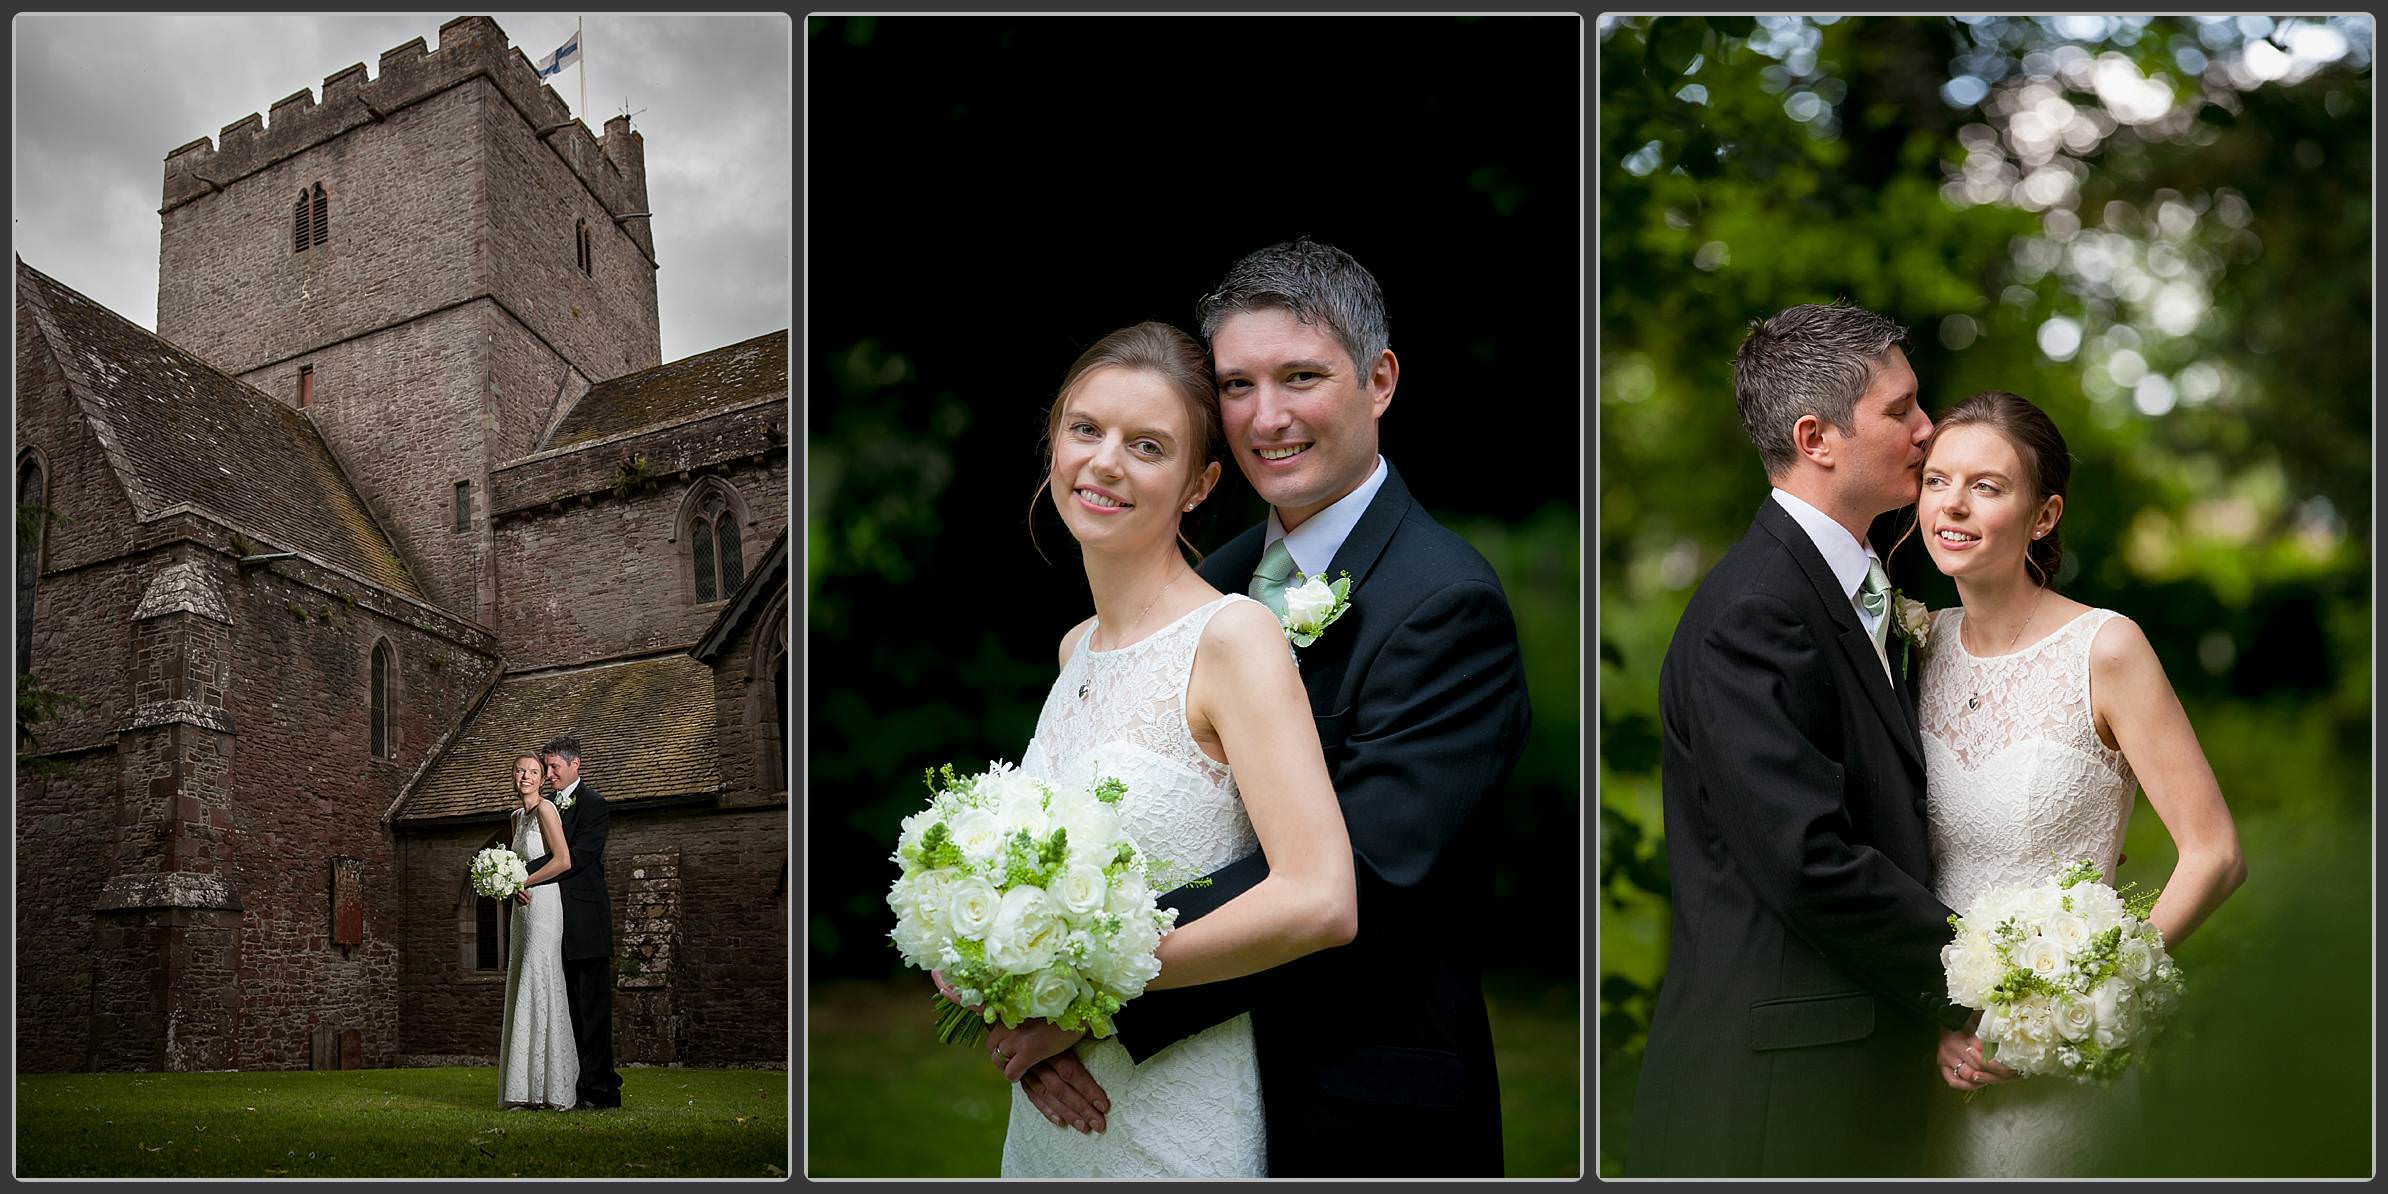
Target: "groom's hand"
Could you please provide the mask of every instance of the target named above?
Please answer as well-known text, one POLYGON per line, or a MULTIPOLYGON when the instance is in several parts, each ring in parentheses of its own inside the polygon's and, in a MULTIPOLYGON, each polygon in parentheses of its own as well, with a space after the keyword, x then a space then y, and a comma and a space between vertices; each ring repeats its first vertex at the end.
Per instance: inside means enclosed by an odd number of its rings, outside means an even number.
POLYGON ((1030 1068, 1020 1082, 1021 1091, 1037 1109, 1056 1126, 1069 1124, 1082 1130, 1104 1131, 1107 1126, 1108 1097, 1077 1056, 1066 1051, 1030 1068))

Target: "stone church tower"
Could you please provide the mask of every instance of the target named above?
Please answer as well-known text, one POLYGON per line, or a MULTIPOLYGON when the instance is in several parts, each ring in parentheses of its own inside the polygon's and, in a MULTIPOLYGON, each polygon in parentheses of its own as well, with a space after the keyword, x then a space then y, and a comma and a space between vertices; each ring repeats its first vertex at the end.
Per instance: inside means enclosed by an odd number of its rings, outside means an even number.
POLYGON ((434 603, 467 619, 494 626, 498 597, 488 496, 494 466, 527 455, 589 385, 660 364, 659 319, 642 138, 619 116, 592 138, 487 16, 465 16, 443 25, 435 54, 418 38, 383 54, 370 83, 360 62, 325 78, 319 104, 307 88, 274 103, 267 127, 254 114, 170 153, 164 166, 157 335, 311 416, 434 603))

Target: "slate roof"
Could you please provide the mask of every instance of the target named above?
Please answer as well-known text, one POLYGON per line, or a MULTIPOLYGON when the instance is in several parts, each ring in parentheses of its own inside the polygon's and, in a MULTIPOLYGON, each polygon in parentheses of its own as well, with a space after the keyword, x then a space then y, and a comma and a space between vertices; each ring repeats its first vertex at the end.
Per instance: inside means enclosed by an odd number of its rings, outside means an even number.
POLYGON ((584 778, 601 792, 610 807, 660 797, 717 792, 721 788, 713 669, 684 653, 563 672, 503 679, 459 730, 449 748, 415 784, 394 819, 407 822, 508 811, 515 800, 511 781, 513 757, 563 733, 579 737, 584 751, 584 778))
POLYGON ((262 538, 270 549, 300 551, 397 593, 421 600, 424 594, 307 416, 235 379, 20 261, 16 262, 18 301, 32 305, 37 325, 63 370, 84 416, 111 461, 137 514, 145 519, 187 502, 262 538))
POLYGON ((581 397, 539 449, 543 451, 588 443, 642 428, 681 423, 718 411, 789 395, 789 333, 786 329, 597 384, 581 397))

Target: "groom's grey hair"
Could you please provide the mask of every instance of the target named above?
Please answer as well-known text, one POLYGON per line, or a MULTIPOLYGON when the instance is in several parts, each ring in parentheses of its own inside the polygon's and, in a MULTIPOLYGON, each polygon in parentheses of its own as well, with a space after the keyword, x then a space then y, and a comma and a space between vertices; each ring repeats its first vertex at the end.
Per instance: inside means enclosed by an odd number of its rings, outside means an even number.
POLYGON ((1197 315, 1206 344, 1228 317, 1240 312, 1282 308, 1304 325, 1324 325, 1348 353, 1361 380, 1365 379, 1379 356, 1390 344, 1382 291, 1371 273, 1343 250, 1304 237, 1253 251, 1234 264, 1217 288, 1197 301, 1197 315))
POLYGON ((561 757, 568 761, 577 761, 581 756, 581 743, 575 736, 558 736, 548 741, 541 749, 541 756, 553 755, 561 757))
POLYGON ((1843 299, 1828 305, 1801 304, 1751 324, 1751 330, 1734 355, 1734 391, 1739 413, 1770 478, 1780 478, 1798 459, 1791 432, 1800 418, 1811 413, 1844 433, 1852 429, 1854 405, 1891 349, 1907 340, 1908 330, 1890 319, 1854 306, 1843 299))

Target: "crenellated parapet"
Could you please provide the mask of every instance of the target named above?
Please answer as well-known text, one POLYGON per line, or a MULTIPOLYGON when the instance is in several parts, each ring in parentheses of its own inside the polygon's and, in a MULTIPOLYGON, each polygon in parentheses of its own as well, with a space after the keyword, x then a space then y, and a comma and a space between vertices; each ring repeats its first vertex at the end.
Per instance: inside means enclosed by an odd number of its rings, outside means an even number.
POLYGON ((170 152, 164 162, 162 214, 197 201, 288 158, 473 79, 484 77, 590 190, 652 263, 655 251, 647 219, 631 214, 648 212, 642 139, 622 116, 607 122, 602 137, 571 115, 568 105, 540 78, 523 52, 511 46, 494 20, 485 16, 462 16, 439 28, 439 50, 430 51, 420 36, 381 54, 376 75, 368 79, 364 63, 355 64, 324 78, 320 103, 309 88, 273 103, 264 117, 254 112, 222 128, 216 139, 201 137, 170 152))

